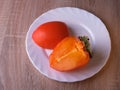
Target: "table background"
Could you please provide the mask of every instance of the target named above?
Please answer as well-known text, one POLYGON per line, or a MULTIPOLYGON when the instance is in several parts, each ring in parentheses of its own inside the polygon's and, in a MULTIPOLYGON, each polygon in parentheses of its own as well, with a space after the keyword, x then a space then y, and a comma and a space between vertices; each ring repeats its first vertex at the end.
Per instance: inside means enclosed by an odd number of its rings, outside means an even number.
POLYGON ((120 44, 120 0, 0 0, 0 90, 120 90, 120 44), (58 7, 62 7, 64 6, 69 6, 81 8, 87 10, 101 18, 106 25, 111 37, 112 47, 111 54, 107 63, 103 69, 97 74, 91 78, 80 82, 70 83, 63 83, 51 80, 44 76, 35 69, 29 60, 25 50, 25 40, 26 34, 30 25, 38 16, 47 11, 58 7))

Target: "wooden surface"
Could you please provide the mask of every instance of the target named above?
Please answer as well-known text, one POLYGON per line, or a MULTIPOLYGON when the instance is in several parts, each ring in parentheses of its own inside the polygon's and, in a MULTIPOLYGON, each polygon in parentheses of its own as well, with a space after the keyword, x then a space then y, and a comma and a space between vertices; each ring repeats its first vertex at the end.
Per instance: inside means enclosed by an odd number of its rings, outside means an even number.
POLYGON ((120 90, 120 44, 120 0, 0 0, 0 90, 120 90), (25 50, 25 42, 26 32, 27 32, 30 25, 38 16, 47 11, 54 8, 58 7, 62 7, 64 6, 69 6, 81 8, 89 11, 101 18, 106 25, 110 34, 112 43, 112 48, 110 57, 107 63, 103 69, 97 74, 91 78, 84 81, 72 83, 63 83, 51 80, 47 78, 37 71, 33 66, 29 60, 25 50))

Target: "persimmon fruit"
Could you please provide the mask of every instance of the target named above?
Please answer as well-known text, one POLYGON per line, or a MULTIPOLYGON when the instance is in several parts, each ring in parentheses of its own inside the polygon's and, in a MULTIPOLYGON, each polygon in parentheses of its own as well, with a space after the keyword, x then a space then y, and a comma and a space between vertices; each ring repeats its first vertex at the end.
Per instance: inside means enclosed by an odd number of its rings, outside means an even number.
POLYGON ((46 49, 53 49, 60 41, 66 37, 70 36, 69 35, 69 31, 67 26, 64 22, 58 21, 50 21, 52 22, 48 22, 44 23, 37 27, 37 28, 32 34, 32 38, 35 43, 39 46, 46 49))
POLYGON ((88 63, 90 59, 90 55, 85 46, 85 45, 84 41, 81 40, 76 37, 69 36, 69 37, 64 38, 61 42, 60 41, 54 49, 49 58, 50 66, 51 67, 56 70, 61 71, 70 71, 84 66, 88 63))

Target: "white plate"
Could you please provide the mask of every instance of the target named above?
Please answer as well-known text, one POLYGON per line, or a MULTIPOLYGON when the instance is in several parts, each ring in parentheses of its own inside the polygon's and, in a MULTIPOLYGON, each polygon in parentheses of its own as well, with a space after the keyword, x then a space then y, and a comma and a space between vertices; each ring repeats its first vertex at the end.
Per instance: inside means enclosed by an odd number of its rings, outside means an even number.
POLYGON ((103 23, 99 18, 92 14, 84 10, 76 8, 70 7, 62 7, 64 8, 59 8, 51 10, 45 13, 40 16, 34 21, 30 27, 26 37, 26 50, 30 60, 36 69, 44 75, 51 79, 63 82, 70 82, 81 81, 91 77, 100 71, 106 63, 108 59, 110 53, 111 47, 111 43, 108 31, 103 23), (49 61, 48 57, 51 51, 52 50, 46 50, 36 45, 33 41, 31 37, 31 36, 33 32, 37 27, 43 23, 44 23, 49 21, 61 21, 66 23, 70 29, 71 34, 77 36, 85 35, 89 37, 90 38, 90 42, 93 53, 93 56, 88 64, 84 67, 80 69, 69 72, 60 72, 53 69, 49 67, 49 61))

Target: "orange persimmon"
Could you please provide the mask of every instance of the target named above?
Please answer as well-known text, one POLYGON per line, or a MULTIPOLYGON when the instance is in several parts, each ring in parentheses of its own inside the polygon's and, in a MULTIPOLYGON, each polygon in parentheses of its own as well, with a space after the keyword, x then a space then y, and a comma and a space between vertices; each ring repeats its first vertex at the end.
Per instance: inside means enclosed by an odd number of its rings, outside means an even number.
POLYGON ((69 36, 69 31, 67 26, 64 22, 58 21, 50 21, 52 22, 47 22, 42 24, 36 28, 37 29, 33 32, 32 37, 33 41, 39 46, 43 48, 49 49, 53 49, 61 40, 68 36, 69 36))
POLYGON ((61 71, 68 71, 76 69, 81 67, 85 65, 89 62, 90 58, 89 52, 85 49, 85 43, 76 37, 69 36, 69 37, 64 38, 61 42, 60 41, 54 49, 52 53, 51 53, 49 58, 50 66, 51 67, 56 70, 61 71))

